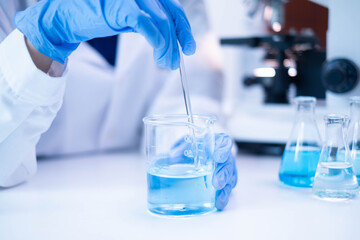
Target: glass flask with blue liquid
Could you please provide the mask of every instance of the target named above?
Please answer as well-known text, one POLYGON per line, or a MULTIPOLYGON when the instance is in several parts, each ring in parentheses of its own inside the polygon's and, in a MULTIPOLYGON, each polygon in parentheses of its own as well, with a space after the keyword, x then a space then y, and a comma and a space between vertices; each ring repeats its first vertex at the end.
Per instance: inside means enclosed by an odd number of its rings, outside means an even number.
POLYGON ((212 183, 212 179, 215 166, 213 157, 215 145, 215 136, 212 130, 213 125, 215 121, 215 117, 206 115, 193 115, 194 123, 189 123, 187 115, 171 115, 155 115, 144 118, 145 128, 145 133, 147 165, 147 184, 148 208, 150 212, 157 214, 171 216, 185 216, 198 215, 216 211, 215 204, 215 199, 216 191, 212 183))
POLYGON ((351 155, 353 161, 353 165, 354 169, 358 182, 360 181, 360 96, 355 96, 350 98, 350 121, 347 136, 347 142, 349 146, 351 155))
POLYGON ((291 131, 290 137, 286 144, 281 163, 279 174, 280 181, 286 185, 298 187, 311 187, 313 182, 317 166, 321 151, 321 140, 315 118, 315 110, 316 98, 312 97, 305 97, 301 96, 294 99, 296 110, 295 121, 291 131))
POLYGON ((346 136, 348 121, 348 117, 340 115, 328 115, 324 118, 326 126, 326 140, 322 149, 313 185, 313 192, 315 196, 325 200, 338 201, 351 199, 356 197, 358 192, 358 183, 354 171, 352 161, 348 144, 346 140, 346 136))

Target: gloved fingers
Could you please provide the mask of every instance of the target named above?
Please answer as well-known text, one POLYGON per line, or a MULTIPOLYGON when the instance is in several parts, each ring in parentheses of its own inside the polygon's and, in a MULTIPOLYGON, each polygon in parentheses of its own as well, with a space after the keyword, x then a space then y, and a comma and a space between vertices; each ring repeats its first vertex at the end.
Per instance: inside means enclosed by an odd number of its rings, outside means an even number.
POLYGON ((154 57, 155 61, 159 67, 166 68, 168 68, 172 70, 179 68, 180 63, 180 59, 179 50, 177 42, 176 34, 172 21, 168 24, 172 25, 171 29, 167 32, 167 37, 165 37, 165 46, 162 48, 158 49, 154 49, 154 57))
POLYGON ((138 8, 135 15, 132 15, 134 16, 128 18, 129 20, 128 25, 134 29, 134 31, 139 33, 145 37, 145 38, 154 49, 159 49, 165 46, 166 42, 160 30, 154 23, 152 19, 144 13, 138 8))
POLYGON ((195 53, 196 47, 196 43, 192 34, 191 27, 189 22, 184 11, 184 10, 181 5, 177 0, 168 0, 164 1, 162 0, 163 4, 166 6, 172 17, 175 25, 176 33, 177 37, 182 48, 183 53, 187 55, 191 55, 195 53))
POLYGON ((217 163, 213 176, 213 187, 214 185, 215 189, 220 190, 224 188, 227 184, 229 184, 232 178, 233 174, 233 164, 229 162, 224 163, 218 164, 217 163))
MULTIPOLYGON (((154 49, 154 59, 158 66, 162 68, 168 68, 172 70, 179 68, 180 63, 180 59, 178 46, 176 42, 170 42, 168 47, 163 49, 154 49)), ((175 35, 175 31, 173 34, 174 36, 170 39, 176 39, 175 35)))
POLYGON ((230 185, 226 185, 223 189, 216 192, 215 201, 215 207, 219 210, 223 210, 228 203, 230 194, 231 192, 231 187, 230 185))
POLYGON ((238 179, 237 169, 236 166, 235 159, 232 155, 233 166, 233 170, 232 175, 230 180, 230 184, 231 188, 234 188, 236 186, 238 179))
POLYGON ((236 186, 237 182, 237 171, 235 163, 235 159, 234 156, 230 155, 228 159, 225 163, 220 163, 216 164, 216 166, 213 177, 213 185, 217 190, 221 190, 223 188, 228 184, 233 188, 236 186))
POLYGON ((142 10, 148 14, 161 33, 165 41, 165 45, 159 48, 154 48, 154 59, 158 66, 165 68, 175 69, 179 67, 180 61, 179 57, 179 53, 175 28, 173 20, 171 15, 167 8, 165 7, 156 0, 137 0, 137 2, 141 10, 142 10))
POLYGON ((231 151, 233 143, 230 137, 227 135, 223 133, 219 133, 221 134, 216 134, 215 139, 215 146, 214 157, 214 161, 218 163, 223 163, 228 160, 229 156, 232 154, 231 151))

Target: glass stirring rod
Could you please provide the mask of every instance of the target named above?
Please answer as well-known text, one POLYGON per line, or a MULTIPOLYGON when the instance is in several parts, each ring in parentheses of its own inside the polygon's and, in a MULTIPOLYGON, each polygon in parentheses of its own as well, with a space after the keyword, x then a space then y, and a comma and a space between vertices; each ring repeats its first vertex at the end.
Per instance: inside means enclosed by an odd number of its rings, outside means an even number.
MULTIPOLYGON (((182 88, 184 99, 187 117, 188 117, 188 122, 194 125, 194 121, 192 112, 190 99, 187 84, 187 80, 184 63, 182 50, 180 44, 179 44, 180 64, 179 70, 182 88)), ((194 162, 195 168, 198 168, 200 163, 199 164, 198 151, 198 147, 195 135, 195 131, 192 127, 193 142, 195 146, 195 151, 194 162)))

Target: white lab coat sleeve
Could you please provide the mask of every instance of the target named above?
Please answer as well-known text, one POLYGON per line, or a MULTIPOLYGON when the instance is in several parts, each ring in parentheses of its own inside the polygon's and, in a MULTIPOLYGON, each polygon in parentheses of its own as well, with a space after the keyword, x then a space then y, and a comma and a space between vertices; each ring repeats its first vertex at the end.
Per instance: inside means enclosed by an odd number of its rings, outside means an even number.
POLYGON ((45 132, 49 127, 61 105, 65 87, 65 76, 56 78, 50 76, 37 69, 32 60, 25 43, 23 34, 15 29, 0 45, 0 187, 9 187, 23 182, 36 172, 36 158, 35 147, 40 137, 41 133, 45 132))

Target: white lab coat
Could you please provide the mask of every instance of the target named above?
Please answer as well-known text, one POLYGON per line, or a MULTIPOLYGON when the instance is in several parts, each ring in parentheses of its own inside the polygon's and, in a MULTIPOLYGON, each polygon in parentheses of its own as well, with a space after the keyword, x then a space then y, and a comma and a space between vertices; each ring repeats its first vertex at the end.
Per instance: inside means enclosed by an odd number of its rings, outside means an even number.
MULTIPOLYGON (((185 113, 178 71, 172 71, 158 68, 153 61, 152 49, 139 34, 122 34, 120 39, 115 67, 110 66, 99 53, 86 43, 82 43, 70 58, 63 77, 52 77, 38 70, 32 62, 24 42, 24 36, 17 30, 15 30, 0 43, 0 186, 10 186, 23 182, 36 172, 36 155, 54 155, 100 151, 111 149, 123 149, 136 148, 139 144, 142 133, 142 118, 146 115, 154 113, 185 113)), ((205 24, 206 16, 197 9, 196 13, 189 17, 196 23, 193 28, 197 33, 198 50, 196 55, 186 58, 187 71, 194 112, 219 114, 222 80, 221 67, 218 61, 218 55, 209 54, 217 51, 218 46, 205 24)), ((6 9, 10 6, 24 6, 14 1, 0 1, 0 41, 12 30, 11 17, 6 9)), ((187 0, 184 8, 194 5, 198 6, 203 2, 195 0, 187 0)))

